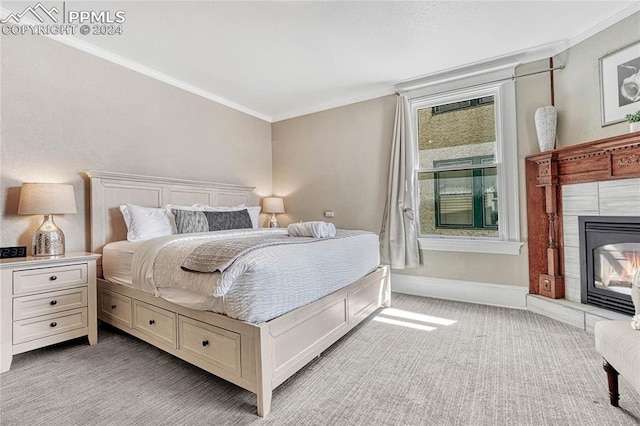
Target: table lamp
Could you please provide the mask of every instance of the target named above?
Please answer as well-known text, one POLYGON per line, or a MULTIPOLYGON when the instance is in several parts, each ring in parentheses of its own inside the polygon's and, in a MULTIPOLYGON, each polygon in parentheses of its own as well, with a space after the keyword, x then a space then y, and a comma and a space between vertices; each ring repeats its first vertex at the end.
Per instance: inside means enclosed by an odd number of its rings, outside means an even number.
POLYGON ((272 215, 269 225, 270 228, 278 228, 279 226, 276 216, 277 213, 284 213, 285 211, 284 209, 283 198, 277 197, 267 197, 263 199, 263 208, 262 210, 266 213, 271 213, 272 215))
POLYGON ((63 232, 56 226, 53 220, 53 214, 77 213, 76 203, 73 186, 68 184, 42 183, 23 183, 21 190, 18 209, 18 214, 25 215, 44 214, 44 220, 42 224, 35 232, 32 239, 33 256, 56 256, 65 254, 65 241, 63 232))

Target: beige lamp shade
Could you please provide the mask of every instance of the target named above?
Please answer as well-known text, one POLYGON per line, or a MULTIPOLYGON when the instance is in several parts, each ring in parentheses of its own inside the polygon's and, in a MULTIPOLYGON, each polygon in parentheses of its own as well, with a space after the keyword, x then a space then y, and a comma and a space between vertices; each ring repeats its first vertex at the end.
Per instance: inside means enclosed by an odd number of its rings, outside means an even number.
POLYGON ((285 211, 284 207, 283 198, 277 197, 267 197, 263 199, 263 206, 262 211, 266 213, 284 213, 285 211))
POLYGON ((272 216, 269 222, 269 228, 278 228, 279 226, 276 216, 276 213, 285 213, 283 199, 279 197, 265 197, 263 201, 262 211, 266 213, 271 213, 272 216))
POLYGON ((18 209, 18 214, 25 215, 33 215, 40 214, 44 215, 44 221, 32 236, 32 255, 37 256, 59 256, 65 254, 65 240, 64 233, 54 224, 53 214, 77 213, 76 203, 73 186, 68 184, 36 183, 26 183, 22 185, 18 209))
POLYGON ((46 183, 24 183, 22 185, 18 209, 18 214, 24 215, 45 214, 56 214, 77 213, 76 203, 73 186, 68 184, 46 183))

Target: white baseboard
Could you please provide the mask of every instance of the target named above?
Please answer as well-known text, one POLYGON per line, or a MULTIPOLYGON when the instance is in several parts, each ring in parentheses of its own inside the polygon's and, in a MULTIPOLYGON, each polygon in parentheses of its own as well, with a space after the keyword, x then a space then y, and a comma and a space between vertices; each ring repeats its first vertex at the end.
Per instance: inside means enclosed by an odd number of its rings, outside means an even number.
POLYGON ((520 309, 526 309, 526 297, 529 291, 528 287, 446 279, 391 273, 391 288, 393 292, 444 299, 496 306, 520 309))

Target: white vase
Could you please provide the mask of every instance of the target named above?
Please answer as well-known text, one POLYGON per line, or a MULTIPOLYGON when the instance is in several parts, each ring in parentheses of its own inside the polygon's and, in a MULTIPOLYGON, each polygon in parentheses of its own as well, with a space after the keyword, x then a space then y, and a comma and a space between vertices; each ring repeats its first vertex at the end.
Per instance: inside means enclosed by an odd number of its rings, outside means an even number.
POLYGON ((631 133, 635 132, 639 132, 640 130, 640 122, 630 122, 630 131, 631 133))
POLYGON ((557 109, 553 106, 544 106, 537 109, 534 116, 538 143, 541 151, 547 151, 555 148, 556 131, 557 121, 557 109))

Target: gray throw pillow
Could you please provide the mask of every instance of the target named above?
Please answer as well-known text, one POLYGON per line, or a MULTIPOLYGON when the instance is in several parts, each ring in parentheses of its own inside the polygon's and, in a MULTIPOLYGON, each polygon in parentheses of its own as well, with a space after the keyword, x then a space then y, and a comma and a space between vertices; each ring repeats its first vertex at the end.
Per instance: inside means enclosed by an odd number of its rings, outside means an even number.
POLYGON ((208 211, 203 212, 205 215, 208 222, 208 230, 211 231, 238 229, 252 228, 252 222, 247 210, 232 211, 220 211, 216 212, 208 211))
POLYGON ((174 217, 176 226, 176 230, 178 234, 186 233, 207 232, 209 231, 209 224, 203 211, 195 211, 172 209, 171 210, 174 217))

